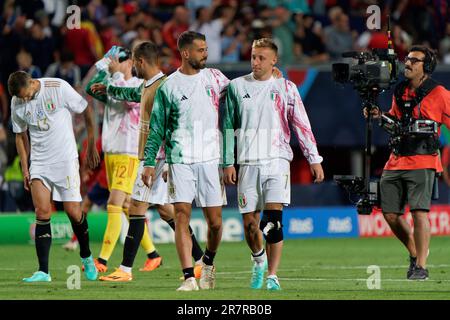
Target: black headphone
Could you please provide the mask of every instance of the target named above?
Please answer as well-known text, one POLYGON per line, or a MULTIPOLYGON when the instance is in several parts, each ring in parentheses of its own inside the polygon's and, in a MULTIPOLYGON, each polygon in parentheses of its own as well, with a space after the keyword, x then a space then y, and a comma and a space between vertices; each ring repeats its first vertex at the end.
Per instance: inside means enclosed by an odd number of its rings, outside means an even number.
POLYGON ((434 72, 437 63, 435 54, 431 49, 427 48, 425 50, 425 56, 424 60, 423 69, 426 74, 430 75, 434 72))

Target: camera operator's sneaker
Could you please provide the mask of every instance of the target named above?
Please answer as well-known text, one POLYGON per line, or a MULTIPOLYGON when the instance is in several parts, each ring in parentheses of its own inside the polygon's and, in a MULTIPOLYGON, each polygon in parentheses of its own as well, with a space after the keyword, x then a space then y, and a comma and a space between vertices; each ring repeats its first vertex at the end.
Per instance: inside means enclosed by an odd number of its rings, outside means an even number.
POLYGON ((409 280, 427 280, 429 276, 428 270, 423 268, 419 266, 416 266, 413 271, 413 272, 409 278, 409 280))
POLYGON ((250 287, 253 289, 261 289, 263 285, 264 281, 264 273, 267 269, 267 260, 265 260, 264 263, 258 263, 254 262, 253 265, 252 270, 252 274, 250 287))
POLYGON ((182 284, 176 291, 195 291, 199 290, 195 277, 191 277, 185 280, 184 280, 182 284))
POLYGON ((214 289, 215 287, 215 266, 213 265, 208 265, 204 264, 202 269, 201 271, 201 275, 199 283, 201 289, 214 289))
POLYGON ((413 274, 414 270, 417 265, 417 259, 416 257, 412 257, 410 256, 409 258, 410 262, 408 271, 407 272, 407 279, 410 279, 411 275, 413 274))

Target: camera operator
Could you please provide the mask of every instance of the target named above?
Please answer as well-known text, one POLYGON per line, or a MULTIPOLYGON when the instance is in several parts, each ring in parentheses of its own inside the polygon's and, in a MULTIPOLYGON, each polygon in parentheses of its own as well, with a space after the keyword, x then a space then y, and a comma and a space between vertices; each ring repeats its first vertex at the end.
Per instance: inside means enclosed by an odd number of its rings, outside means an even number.
MULTIPOLYGON (((423 280, 428 279, 428 271, 426 267, 430 238, 430 226, 427 214, 429 212, 436 173, 442 172, 442 166, 439 153, 438 132, 437 126, 444 124, 450 128, 450 92, 430 78, 436 66, 436 57, 431 50, 423 46, 413 46, 405 59, 405 69, 404 74, 406 79, 396 86, 391 108, 387 113, 381 112, 379 108, 372 108, 370 112, 374 118, 379 118, 384 115, 400 124, 406 133, 401 139, 397 139, 398 145, 393 147, 391 138, 391 146, 393 150, 384 168, 380 183, 381 201, 381 206, 384 217, 395 235, 406 246, 410 256, 410 264, 407 274, 408 280, 423 280), (423 120, 431 120, 436 130, 435 135, 427 135, 425 140, 419 132, 416 136, 414 130, 410 130, 411 124, 418 123, 423 120), (414 232, 412 233, 409 224, 399 217, 404 213, 404 207, 408 202, 414 223, 414 232)), ((364 116, 367 117, 367 109, 364 109, 364 116)))

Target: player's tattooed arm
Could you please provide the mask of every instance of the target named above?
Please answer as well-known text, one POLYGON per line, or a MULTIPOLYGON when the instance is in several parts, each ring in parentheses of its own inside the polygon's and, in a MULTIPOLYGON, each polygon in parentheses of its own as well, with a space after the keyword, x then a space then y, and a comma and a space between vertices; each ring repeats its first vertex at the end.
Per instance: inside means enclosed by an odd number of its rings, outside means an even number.
POLYGON ((24 186, 25 190, 30 191, 30 178, 28 162, 30 151, 30 146, 27 131, 24 132, 18 133, 17 133, 15 138, 17 151, 20 158, 21 165, 24 182, 24 186))
POLYGON ((86 158, 88 167, 92 169, 96 168, 100 162, 100 157, 98 153, 97 149, 95 145, 95 131, 93 109, 89 104, 83 113, 85 120, 87 132, 88 141, 87 154, 86 158))

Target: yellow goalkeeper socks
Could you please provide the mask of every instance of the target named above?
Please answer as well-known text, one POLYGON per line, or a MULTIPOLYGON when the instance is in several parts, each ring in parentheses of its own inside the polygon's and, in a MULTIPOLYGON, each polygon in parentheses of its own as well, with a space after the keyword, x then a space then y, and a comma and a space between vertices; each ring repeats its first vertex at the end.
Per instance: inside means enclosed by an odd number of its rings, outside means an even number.
POLYGON ((149 234, 148 225, 147 227, 147 222, 146 220, 144 232, 141 242, 141 246, 147 254, 154 252, 156 249, 149 234))
POLYGON ((100 258, 106 261, 110 258, 120 234, 122 222, 122 218, 121 215, 122 211, 122 207, 117 206, 113 205, 107 205, 107 214, 108 212, 107 226, 104 235, 103 243, 99 257, 100 258))

